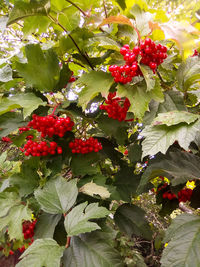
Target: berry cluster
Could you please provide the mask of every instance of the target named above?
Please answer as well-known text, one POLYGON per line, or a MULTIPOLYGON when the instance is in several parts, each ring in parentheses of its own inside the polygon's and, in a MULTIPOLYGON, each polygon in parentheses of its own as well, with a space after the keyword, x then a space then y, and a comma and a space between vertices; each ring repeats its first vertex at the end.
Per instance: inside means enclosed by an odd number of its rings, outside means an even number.
POLYGON ((167 57, 167 47, 160 44, 156 45, 154 41, 153 42, 150 38, 146 38, 142 43, 141 41, 140 48, 141 49, 140 53, 139 53, 142 58, 141 61, 141 63, 148 66, 149 66, 154 72, 158 65, 160 65, 167 57))
POLYGON ((178 192, 178 198, 179 202, 184 202, 189 201, 191 200, 192 192, 193 192, 192 189, 186 188, 183 189, 178 192))
POLYGON ((85 154, 95 151, 93 152, 97 152, 102 149, 102 146, 100 142, 98 142, 98 140, 92 137, 91 137, 88 139, 84 140, 80 139, 76 139, 72 142, 69 143, 69 146, 72 151, 72 153, 78 153, 85 154))
POLYGON ((20 134, 26 131, 29 131, 31 129, 28 127, 21 127, 20 129, 19 127, 19 132, 20 134))
POLYGON ((177 198, 175 194, 168 191, 164 193, 163 194, 163 198, 166 199, 173 200, 171 199, 176 199, 177 198))
POLYGON ((1 141, 7 143, 11 143, 12 142, 10 138, 8 137, 3 137, 2 136, 1 141))
POLYGON ((38 142, 36 141, 28 140, 26 144, 25 143, 24 148, 20 148, 21 151, 24 152, 25 155, 28 156, 30 155, 39 157, 40 156, 47 156, 48 154, 53 155, 57 152, 58 154, 62 154, 62 148, 58 146, 56 142, 50 142, 49 145, 49 147, 46 141, 42 141, 38 142))
POLYGON ((167 47, 163 46, 160 44, 156 45, 154 41, 153 42, 150 38, 146 38, 145 40, 140 43, 140 46, 135 46, 131 51, 129 45, 124 45, 120 50, 121 56, 122 54, 126 63, 126 64, 122 66, 113 65, 109 66, 109 70, 114 78, 114 82, 119 82, 125 84, 131 82, 133 77, 137 76, 141 76, 143 75, 138 65, 138 56, 142 57, 141 58, 141 63, 148 66, 155 72, 157 66, 161 64, 163 60, 167 58, 167 47))
POLYGON ((66 131, 71 131, 73 126, 74 126, 74 122, 72 121, 71 121, 70 117, 65 118, 61 118, 51 115, 46 116, 42 117, 35 114, 32 116, 33 120, 28 123, 28 126, 31 127, 39 132, 41 132, 41 135, 43 138, 47 136, 51 137, 54 135, 58 135, 59 137, 63 137, 66 131))
POLYGON ((108 98, 105 100, 105 104, 107 105, 100 105, 100 109, 103 110, 104 110, 108 113, 108 117, 115 119, 119 121, 121 121, 125 120, 127 112, 130 106, 130 102, 129 102, 128 98, 122 99, 118 97, 116 97, 116 92, 112 93, 111 92, 108 94, 108 98))
POLYGON ((35 225, 37 221, 37 220, 32 221, 34 222, 26 221, 24 222, 22 226, 23 228, 23 232, 24 238, 25 240, 31 238, 33 238, 34 234, 35 225))

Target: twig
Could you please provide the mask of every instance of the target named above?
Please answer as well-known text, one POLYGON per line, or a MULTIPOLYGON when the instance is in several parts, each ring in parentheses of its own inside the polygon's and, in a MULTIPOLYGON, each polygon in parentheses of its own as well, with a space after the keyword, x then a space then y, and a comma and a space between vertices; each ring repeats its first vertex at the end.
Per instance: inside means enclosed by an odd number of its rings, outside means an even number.
POLYGON ((191 214, 193 214, 193 213, 192 209, 191 209, 187 207, 181 202, 179 204, 179 209, 184 212, 191 214))
POLYGON ((91 68, 93 71, 94 69, 93 67, 87 56, 83 53, 82 52, 78 45, 74 39, 65 28, 63 25, 62 25, 54 18, 49 14, 48 16, 51 20, 52 21, 59 26, 67 33, 69 37, 76 47, 80 54, 80 55, 84 57, 88 64, 91 68))
POLYGON ((88 16, 81 8, 71 1, 69 0, 65 0, 68 2, 78 9, 83 15, 88 17, 88 16))
POLYGON ((67 241, 65 246, 66 250, 70 245, 71 237, 67 237, 67 241))
POLYGON ((157 69, 156 72, 158 76, 162 83, 165 83, 163 79, 162 78, 162 77, 158 71, 157 69))
POLYGON ((51 114, 51 115, 55 115, 54 114, 57 108, 60 104, 59 102, 54 108, 52 113, 51 114))

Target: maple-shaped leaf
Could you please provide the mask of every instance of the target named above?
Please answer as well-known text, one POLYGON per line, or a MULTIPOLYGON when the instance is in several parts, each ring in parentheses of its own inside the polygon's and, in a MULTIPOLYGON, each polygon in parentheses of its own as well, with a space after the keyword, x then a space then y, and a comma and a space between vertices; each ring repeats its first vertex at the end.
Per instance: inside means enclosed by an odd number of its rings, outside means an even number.
POLYGON ((90 232, 100 228, 96 223, 88 221, 92 219, 102 218, 109 214, 110 213, 106 208, 98 206, 98 203, 92 203, 87 206, 88 202, 83 202, 85 203, 80 204, 74 208, 69 212, 65 218, 65 222, 64 223, 68 236, 72 236, 77 235, 83 233, 90 232))
POLYGON ((55 240, 49 238, 45 238, 43 239, 38 239, 33 242, 31 246, 27 247, 29 248, 23 253, 20 258, 22 260, 15 266, 18 267, 28 267, 26 266, 33 267, 45 267, 43 266, 50 267, 55 267, 60 266, 60 260, 63 254, 64 248, 64 247, 59 246, 55 240))
POLYGON ((33 45, 34 44, 30 44, 25 47, 25 51, 27 59, 27 63, 21 63, 17 62, 16 67, 17 70, 20 74, 25 80, 27 84, 27 85, 32 86, 42 91, 53 91, 58 81, 59 81, 60 75, 59 61, 57 56, 53 50, 54 49, 49 49, 43 52, 39 44, 33 45))

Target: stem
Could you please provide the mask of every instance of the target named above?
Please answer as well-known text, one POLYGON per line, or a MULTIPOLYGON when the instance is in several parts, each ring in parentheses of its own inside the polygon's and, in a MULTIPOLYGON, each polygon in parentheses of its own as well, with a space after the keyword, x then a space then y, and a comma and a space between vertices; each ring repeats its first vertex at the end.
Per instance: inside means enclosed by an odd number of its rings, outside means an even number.
POLYGON ((65 246, 66 250, 70 245, 71 237, 67 237, 67 241, 65 246))
POLYGON ((83 15, 88 17, 88 16, 81 8, 71 1, 69 0, 65 0, 68 2, 78 9, 83 15))
POLYGON ((105 1, 106 0, 103 0, 104 11, 105 13, 106 19, 108 16, 106 8, 105 1))
POLYGON ((135 120, 133 119, 129 119, 125 120, 126 122, 133 121, 135 120))
POLYGON ((74 39, 65 28, 63 25, 62 25, 54 18, 49 14, 48 16, 50 19, 52 21, 59 26, 67 33, 69 37, 76 47, 80 54, 80 55, 84 57, 88 64, 91 68, 93 71, 94 69, 92 65, 87 56, 83 53, 74 39))
POLYGON ((136 32, 138 37, 138 43, 139 45, 141 41, 141 37, 140 34, 138 30, 134 25, 133 28, 136 32))
POLYGON ((158 71, 157 69, 156 72, 158 76, 162 83, 165 83, 163 79, 162 78, 162 77, 158 71))
POLYGON ((55 115, 54 114, 57 108, 60 104, 59 102, 54 108, 52 113, 51 114, 51 115, 55 115))

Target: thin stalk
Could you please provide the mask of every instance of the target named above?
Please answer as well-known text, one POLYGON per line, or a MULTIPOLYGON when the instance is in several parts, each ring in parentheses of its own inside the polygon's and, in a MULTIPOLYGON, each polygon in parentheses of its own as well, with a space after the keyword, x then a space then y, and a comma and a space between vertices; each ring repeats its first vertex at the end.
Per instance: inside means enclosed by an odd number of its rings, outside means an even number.
POLYGON ((71 1, 69 0, 65 0, 68 2, 78 9, 84 16, 88 16, 81 8, 71 1))
POLYGON ((93 71, 94 69, 92 65, 87 56, 83 53, 74 39, 65 28, 63 25, 62 25, 50 15, 47 16, 52 20, 50 21, 52 21, 59 26, 67 33, 69 37, 76 47, 80 54, 80 55, 84 57, 88 64, 91 68, 93 71))

